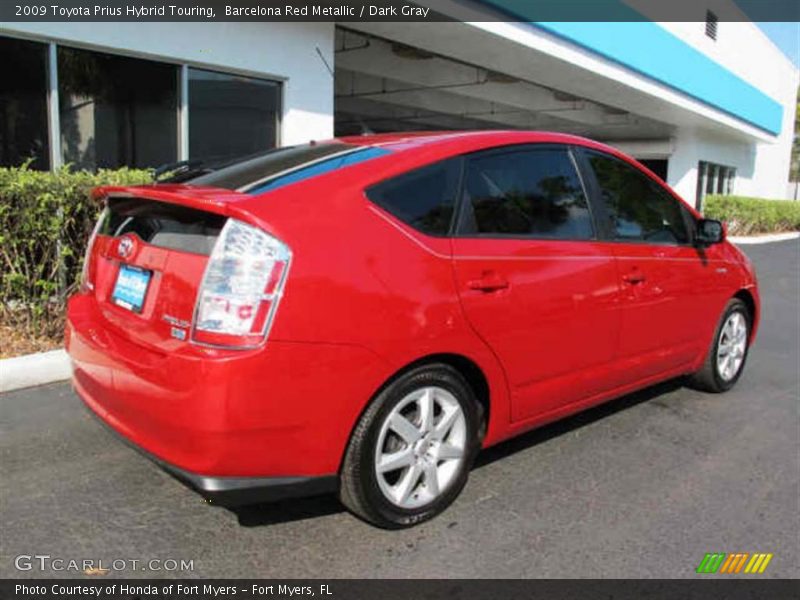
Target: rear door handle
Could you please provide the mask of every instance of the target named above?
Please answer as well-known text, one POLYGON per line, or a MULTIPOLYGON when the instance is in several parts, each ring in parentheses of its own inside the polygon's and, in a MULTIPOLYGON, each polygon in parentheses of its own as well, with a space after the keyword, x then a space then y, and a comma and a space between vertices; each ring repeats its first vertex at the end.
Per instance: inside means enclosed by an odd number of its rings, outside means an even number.
POLYGON ((632 272, 634 273, 627 274, 623 276, 623 280, 627 283, 632 285, 636 285, 642 283, 646 280, 646 276, 640 272, 632 272))
POLYGON ((478 279, 469 281, 467 285, 470 289, 489 293, 509 288, 509 282, 495 273, 484 273, 482 277, 478 279))

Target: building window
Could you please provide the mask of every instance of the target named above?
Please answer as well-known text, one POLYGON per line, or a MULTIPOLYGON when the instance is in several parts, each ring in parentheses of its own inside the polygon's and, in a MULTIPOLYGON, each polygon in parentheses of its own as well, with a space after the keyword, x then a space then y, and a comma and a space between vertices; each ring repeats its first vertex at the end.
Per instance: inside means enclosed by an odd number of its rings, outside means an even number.
POLYGON ((58 70, 62 160, 76 168, 94 169, 126 166, 142 168, 155 166, 177 161, 177 67, 174 65, 64 47, 58 47, 58 70))
POLYGON ((706 12, 706 16, 705 31, 707 36, 713 40, 717 40, 718 23, 718 19, 715 13, 709 10, 706 12))
POLYGON ((639 159, 640 163, 652 171, 656 175, 664 181, 666 181, 668 176, 668 159, 639 159))
POLYGON ((117 168, 121 167, 148 168, 175 162, 181 157, 211 161, 225 160, 262 152, 277 147, 282 85, 274 81, 193 68, 182 70, 180 65, 61 46, 56 47, 55 73, 49 73, 49 44, 0 37, 0 60, 5 68, 0 82, 0 166, 18 166, 28 161, 32 169, 47 170, 67 163, 74 169, 117 168), (181 146, 179 130, 181 108, 188 119, 188 147, 181 146), (58 95, 58 115, 50 115, 49 93, 58 95), (187 93, 181 94, 180 76, 187 72, 187 93), (60 141, 60 148, 50 149, 49 140, 60 141), (52 81, 58 81, 57 89, 50 89, 52 81), (58 122, 60 131, 50 131, 58 122))
POLYGON ((704 161, 698 162, 698 173, 696 203, 697 210, 702 210, 703 200, 707 194, 716 194, 729 195, 733 193, 736 173, 736 169, 733 167, 721 165, 704 161))
POLYGON ((18 166, 28 160, 32 169, 45 170, 49 168, 49 154, 47 112, 47 46, 43 44, 0 37, 0 62, 3 66, 3 74, 0 78, 0 166, 18 166))
POLYGON ((280 84, 272 81, 190 68, 188 87, 189 123, 189 154, 192 159, 212 161, 241 157, 275 147, 277 143, 277 132, 280 98, 280 84))

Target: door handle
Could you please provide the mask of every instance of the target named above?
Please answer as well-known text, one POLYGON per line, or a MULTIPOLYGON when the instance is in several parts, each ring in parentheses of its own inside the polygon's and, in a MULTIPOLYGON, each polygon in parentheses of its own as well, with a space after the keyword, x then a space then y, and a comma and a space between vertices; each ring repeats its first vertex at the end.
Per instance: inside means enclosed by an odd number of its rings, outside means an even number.
POLYGON ((642 273, 637 271, 636 272, 630 273, 623 276, 622 279, 627 283, 632 285, 636 285, 642 283, 646 280, 646 276, 642 273))
POLYGON ((469 289, 489 293, 509 288, 509 282, 495 273, 484 273, 481 278, 468 281, 467 285, 469 289))

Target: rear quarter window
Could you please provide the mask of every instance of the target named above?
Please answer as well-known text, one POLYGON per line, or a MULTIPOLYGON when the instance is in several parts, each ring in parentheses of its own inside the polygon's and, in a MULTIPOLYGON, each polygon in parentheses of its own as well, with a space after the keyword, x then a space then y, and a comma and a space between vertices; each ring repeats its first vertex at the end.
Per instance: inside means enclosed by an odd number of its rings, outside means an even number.
POLYGON ((417 169, 368 188, 366 194, 370 200, 413 228, 428 235, 447 235, 450 231, 454 213, 461 169, 461 159, 450 159, 417 169))

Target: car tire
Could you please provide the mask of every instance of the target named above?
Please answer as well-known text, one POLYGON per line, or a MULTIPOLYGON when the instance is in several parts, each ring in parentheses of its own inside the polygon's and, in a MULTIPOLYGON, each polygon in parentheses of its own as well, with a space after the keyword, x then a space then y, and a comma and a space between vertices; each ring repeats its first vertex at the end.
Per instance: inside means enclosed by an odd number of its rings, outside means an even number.
POLYGON ((340 474, 340 498, 343 504, 357 516, 377 526, 389 529, 405 528, 424 522, 445 510, 457 497, 466 483, 470 469, 479 448, 480 410, 474 391, 461 374, 450 365, 432 364, 419 367, 401 375, 380 391, 362 415, 351 436, 340 474))
POLYGON ((746 304, 737 298, 733 298, 727 304, 714 333, 711 346, 701 369, 690 377, 690 384, 699 390, 715 393, 725 392, 734 386, 744 370, 749 348, 752 318, 746 304))

